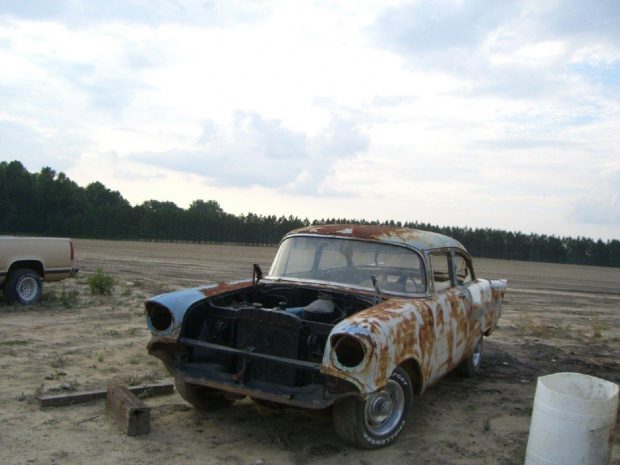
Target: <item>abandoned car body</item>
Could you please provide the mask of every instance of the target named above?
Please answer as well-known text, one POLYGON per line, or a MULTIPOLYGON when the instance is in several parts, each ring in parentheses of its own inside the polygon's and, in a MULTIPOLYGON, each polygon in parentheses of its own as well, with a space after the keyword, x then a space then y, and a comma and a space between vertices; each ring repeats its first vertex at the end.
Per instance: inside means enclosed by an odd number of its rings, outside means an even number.
POLYGON ((313 409, 333 407, 333 421, 339 437, 356 446, 373 449, 391 444, 402 431, 413 400, 452 369, 473 377, 480 367, 483 336, 489 335, 497 325, 507 284, 505 280, 488 281, 476 277, 469 254, 458 241, 439 234, 409 229, 372 226, 328 225, 297 229, 284 237, 267 276, 255 264, 253 279, 178 291, 153 298, 146 302, 147 323, 153 335, 148 346, 149 353, 161 359, 176 381, 178 392, 198 409, 219 408, 247 395, 260 405, 290 406, 313 409))

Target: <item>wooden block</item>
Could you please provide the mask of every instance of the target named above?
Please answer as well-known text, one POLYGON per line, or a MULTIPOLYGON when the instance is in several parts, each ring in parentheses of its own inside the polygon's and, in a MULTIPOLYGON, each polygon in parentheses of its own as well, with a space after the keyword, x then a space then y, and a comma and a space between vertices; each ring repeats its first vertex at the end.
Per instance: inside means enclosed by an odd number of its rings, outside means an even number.
POLYGON ((121 429, 129 436, 148 434, 150 430, 150 407, 132 394, 126 386, 114 386, 107 389, 106 404, 106 408, 121 429))

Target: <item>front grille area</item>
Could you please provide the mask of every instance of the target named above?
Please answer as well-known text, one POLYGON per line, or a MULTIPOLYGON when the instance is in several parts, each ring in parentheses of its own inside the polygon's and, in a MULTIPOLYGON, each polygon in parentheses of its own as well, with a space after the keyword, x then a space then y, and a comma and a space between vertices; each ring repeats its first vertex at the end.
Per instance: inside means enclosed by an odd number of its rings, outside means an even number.
MULTIPOLYGON (((252 308, 245 308, 237 311, 235 317, 235 344, 237 349, 257 353, 287 358, 297 360, 299 355, 299 344, 301 325, 301 319, 294 315, 280 311, 252 308)), ((299 369, 264 360, 250 360, 248 357, 244 363, 243 357, 238 357, 237 367, 247 378, 290 386, 295 386, 299 384, 302 374, 299 369)))

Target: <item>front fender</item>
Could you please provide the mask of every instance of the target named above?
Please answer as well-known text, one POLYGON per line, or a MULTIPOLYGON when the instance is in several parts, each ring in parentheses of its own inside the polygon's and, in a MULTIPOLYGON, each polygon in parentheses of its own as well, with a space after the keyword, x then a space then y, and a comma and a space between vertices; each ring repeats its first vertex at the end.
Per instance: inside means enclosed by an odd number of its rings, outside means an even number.
POLYGON ((202 288, 194 288, 183 290, 161 295, 148 300, 145 304, 146 316, 148 328, 154 336, 178 336, 185 313, 192 305, 201 300, 206 299, 202 288), (165 329, 161 330, 156 329, 153 325, 151 317, 152 313, 158 307, 162 307, 168 310, 172 316, 170 326, 165 329))
POLYGON ((415 360, 420 367, 420 382, 424 385, 430 373, 430 360, 434 339, 432 313, 423 301, 407 301, 392 299, 376 306, 347 318, 334 327, 329 336, 322 361, 321 372, 353 383, 363 396, 372 393, 385 386, 394 369, 407 360, 415 360), (342 336, 349 336, 357 339, 364 348, 364 357, 361 363, 355 367, 343 366, 336 355, 335 346, 342 336))
POLYGON ((173 336, 175 340, 179 336, 184 316, 188 309, 198 302, 207 298, 227 292, 237 290, 248 286, 252 280, 242 280, 233 282, 214 284, 171 292, 154 297, 145 302, 145 307, 148 327, 154 337, 167 336, 173 336), (172 321, 170 326, 163 330, 157 330, 153 325, 150 317, 152 310, 157 307, 162 307, 170 312, 172 321))

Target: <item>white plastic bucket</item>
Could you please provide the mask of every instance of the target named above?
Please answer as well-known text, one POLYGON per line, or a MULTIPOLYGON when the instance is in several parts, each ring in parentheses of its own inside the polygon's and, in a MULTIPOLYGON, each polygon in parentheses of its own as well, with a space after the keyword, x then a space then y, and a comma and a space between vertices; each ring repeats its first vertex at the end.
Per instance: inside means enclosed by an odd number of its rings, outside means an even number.
POLYGON ((619 393, 618 385, 595 377, 574 373, 558 373, 538 378, 533 411, 526 453, 525 465, 609 465, 611 461, 611 453, 617 413, 619 393))

